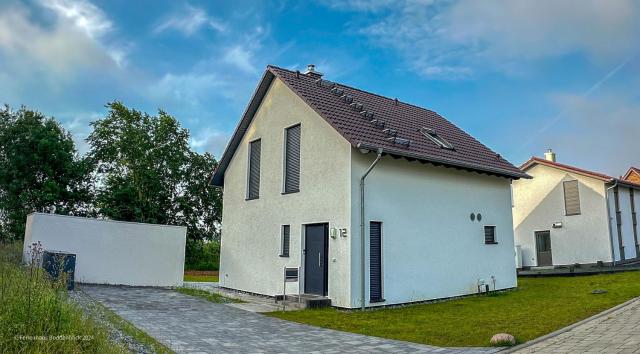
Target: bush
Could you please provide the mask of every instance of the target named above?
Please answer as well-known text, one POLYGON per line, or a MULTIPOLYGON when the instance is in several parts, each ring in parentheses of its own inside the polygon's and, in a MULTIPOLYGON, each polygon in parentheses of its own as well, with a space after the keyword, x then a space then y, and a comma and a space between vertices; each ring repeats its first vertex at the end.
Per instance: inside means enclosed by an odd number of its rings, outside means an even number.
POLYGON ((185 264, 185 270, 219 270, 220 246, 219 241, 212 241, 208 242, 187 240, 187 246, 185 264))
POLYGON ((0 244, 0 315, 0 347, 2 352, 47 353, 79 353, 83 352, 106 353, 116 353, 125 352, 122 348, 110 342, 106 330, 84 315, 83 311, 68 300, 65 276, 56 281, 51 281, 43 270, 34 266, 24 267, 15 261, 20 259, 20 245, 0 244))

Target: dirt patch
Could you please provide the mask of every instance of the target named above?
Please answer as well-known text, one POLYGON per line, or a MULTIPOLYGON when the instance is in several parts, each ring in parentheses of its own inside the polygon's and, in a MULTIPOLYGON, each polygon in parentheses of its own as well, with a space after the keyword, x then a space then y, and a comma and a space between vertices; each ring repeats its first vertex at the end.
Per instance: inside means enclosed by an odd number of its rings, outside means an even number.
POLYGON ((193 270, 189 270, 184 272, 185 275, 198 276, 219 276, 219 271, 205 271, 193 270))

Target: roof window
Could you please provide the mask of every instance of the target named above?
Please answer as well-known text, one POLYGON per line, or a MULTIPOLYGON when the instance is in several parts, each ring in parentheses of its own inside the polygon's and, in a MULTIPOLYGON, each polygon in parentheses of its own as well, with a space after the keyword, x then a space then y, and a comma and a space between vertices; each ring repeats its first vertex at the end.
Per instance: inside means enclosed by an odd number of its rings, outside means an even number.
POLYGON ((442 137, 438 135, 434 129, 424 127, 419 130, 424 136, 428 138, 436 144, 441 148, 452 150, 455 150, 454 146, 447 141, 442 137))

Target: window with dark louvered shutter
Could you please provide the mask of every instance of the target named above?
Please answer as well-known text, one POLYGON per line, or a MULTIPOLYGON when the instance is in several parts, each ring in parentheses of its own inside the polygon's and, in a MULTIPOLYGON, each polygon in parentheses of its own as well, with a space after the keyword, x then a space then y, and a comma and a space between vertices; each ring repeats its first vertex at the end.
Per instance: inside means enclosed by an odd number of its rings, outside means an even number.
POLYGON ((581 213, 580 206, 579 185, 577 180, 563 182, 564 192, 565 207, 566 215, 577 215, 581 213))
POLYGON ((247 199, 255 199, 259 198, 260 180, 260 167, 261 145, 261 140, 256 140, 249 143, 249 159, 248 178, 247 199))
POLYGON ((372 221, 370 224, 370 302, 378 302, 383 301, 382 294, 382 268, 381 231, 382 223, 372 221))
POLYGON ((484 232, 485 244, 496 244, 495 232, 496 228, 495 226, 484 226, 484 232))
POLYGON ((285 257, 289 257, 290 245, 290 225, 284 225, 282 226, 281 243, 281 252, 280 256, 285 257))
POLYGON ((285 167, 284 176, 284 193, 292 193, 299 192, 300 166, 300 149, 301 129, 301 125, 296 125, 285 130, 285 156, 284 169, 285 167))

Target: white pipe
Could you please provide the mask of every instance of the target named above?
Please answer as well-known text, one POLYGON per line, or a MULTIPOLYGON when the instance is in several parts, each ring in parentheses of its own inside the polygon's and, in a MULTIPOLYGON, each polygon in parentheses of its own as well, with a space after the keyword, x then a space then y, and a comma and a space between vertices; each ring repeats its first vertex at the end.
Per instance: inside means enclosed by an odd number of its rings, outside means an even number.
POLYGON ((376 158, 367 170, 360 179, 360 244, 361 270, 360 274, 361 286, 361 309, 364 310, 365 308, 365 276, 366 272, 365 251, 365 214, 364 210, 365 202, 364 196, 365 190, 365 179, 377 164, 381 158, 383 150, 380 147, 377 152, 378 153, 376 158))
POLYGON ((615 183, 610 187, 606 188, 605 193, 606 204, 607 210, 607 217, 609 234, 611 250, 612 264, 614 266, 616 265, 613 236, 612 227, 611 225, 612 221, 610 210, 609 191, 614 188, 618 186, 618 180, 615 180, 615 183))

